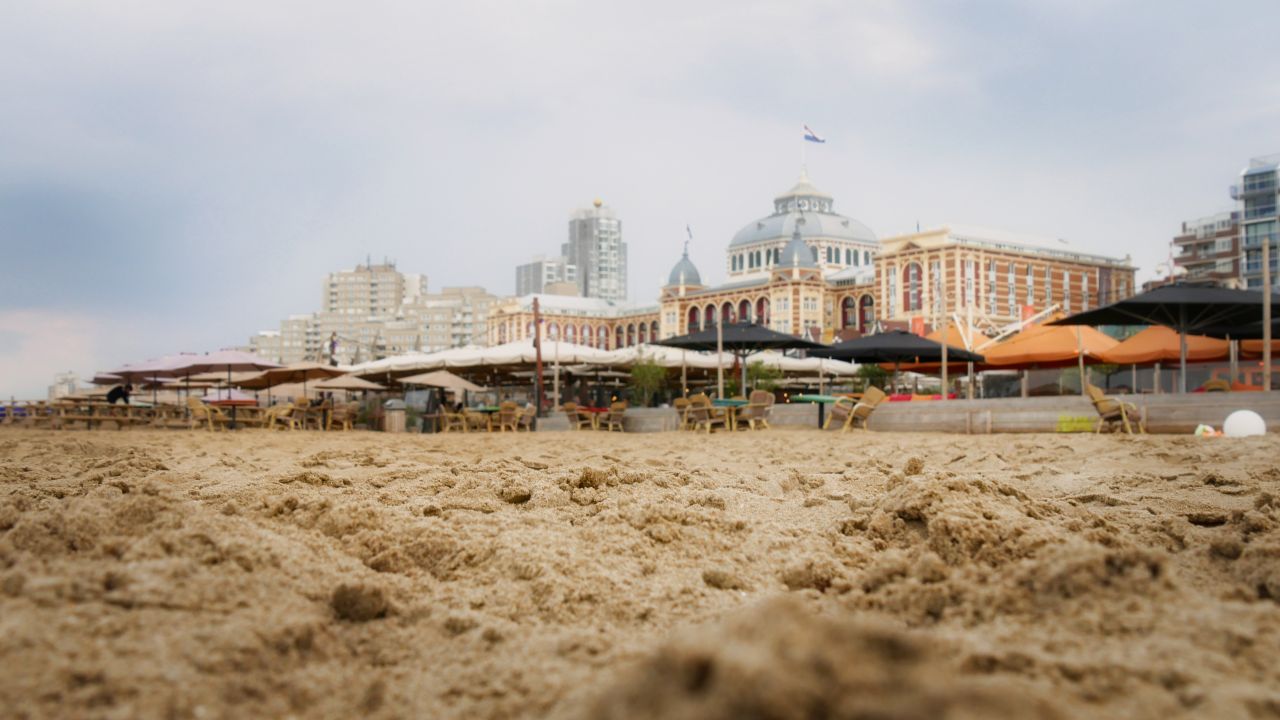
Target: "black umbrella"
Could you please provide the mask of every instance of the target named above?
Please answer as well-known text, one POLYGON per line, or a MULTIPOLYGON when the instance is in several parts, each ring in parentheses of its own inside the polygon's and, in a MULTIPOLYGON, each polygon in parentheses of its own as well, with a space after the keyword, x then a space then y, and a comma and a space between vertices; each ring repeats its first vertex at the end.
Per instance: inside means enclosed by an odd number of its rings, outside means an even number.
MULTIPOLYGON (((894 330, 853 339, 809 353, 814 356, 850 361, 871 362, 941 362, 943 344, 905 331, 894 330)), ((984 362, 983 356, 952 346, 947 346, 948 361, 965 362, 984 362)))
POLYGON ((652 344, 689 350, 716 352, 718 348, 731 352, 742 360, 742 390, 746 390, 746 355, 764 350, 803 349, 820 350, 828 346, 792 335, 771 330, 759 324, 748 322, 725 323, 721 328, 713 327, 688 334, 657 341, 652 344))
MULTIPOLYGON (((894 364, 895 384, 899 365, 904 362, 918 363, 925 362, 942 362, 944 344, 905 331, 895 330, 861 337, 836 344, 822 350, 812 351, 811 355, 849 361, 866 362, 890 362, 894 364)), ((984 356, 966 350, 947 345, 947 362, 984 362, 984 356)))
MULTIPOLYGON (((1260 292, 1201 285, 1174 284, 1163 286, 1115 303, 1050 322, 1049 325, 1164 325, 1180 333, 1180 386, 1182 392, 1186 393, 1186 334, 1201 334, 1209 330, 1223 330, 1231 328, 1243 329, 1256 325, 1261 330, 1264 295, 1260 292)), ((1273 304, 1280 299, 1273 296, 1273 304)))

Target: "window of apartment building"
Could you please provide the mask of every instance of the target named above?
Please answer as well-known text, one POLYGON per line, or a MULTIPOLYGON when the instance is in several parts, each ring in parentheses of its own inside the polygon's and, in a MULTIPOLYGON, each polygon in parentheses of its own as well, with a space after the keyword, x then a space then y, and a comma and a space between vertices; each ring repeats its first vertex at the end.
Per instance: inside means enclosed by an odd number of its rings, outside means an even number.
POLYGON ((919 264, 912 262, 907 265, 904 271, 905 275, 904 282, 905 287, 904 308, 907 312, 919 311, 922 307, 921 286, 921 268, 919 264))
POLYGON ((1007 296, 1008 314, 1011 316, 1017 316, 1016 289, 1016 276, 1014 264, 1010 261, 1007 266, 1007 296))
POLYGON ((1214 242, 1214 252, 1218 254, 1230 252, 1232 249, 1233 242, 1231 238, 1217 238, 1214 242))
POLYGON ((897 287, 898 287, 897 278, 897 268, 891 265, 888 269, 888 283, 887 306, 888 317, 893 317, 896 313, 897 287))
POLYGON ((1045 267, 1044 271, 1045 289, 1045 302, 1046 306, 1053 304, 1053 294, 1051 268, 1045 267))
POLYGON ((1230 273, 1233 268, 1233 260, 1229 259, 1218 259, 1215 264, 1215 272, 1220 273, 1230 273))
POLYGON ((1070 313, 1072 312, 1070 285, 1070 271, 1063 269, 1063 300, 1065 312, 1070 313))
POLYGON ((944 313, 943 304, 942 281, 941 264, 939 260, 933 260, 930 265, 930 273, 932 280, 932 286, 931 291, 932 297, 931 302, 933 314, 940 317, 944 313))
POLYGON ((1089 276, 1088 272, 1082 272, 1081 277, 1081 310, 1088 310, 1091 306, 1091 302, 1089 284, 1089 276))
POLYGON ((1029 263, 1026 267, 1026 300, 1025 304, 1030 305, 1034 305, 1034 271, 1032 266, 1029 263))
POLYGON ((995 260, 988 260, 988 307, 987 312, 992 315, 996 314, 997 294, 997 265, 995 260))
POLYGON ((805 296, 802 300, 802 307, 804 311, 818 311, 818 299, 814 296, 805 296))
POLYGON ((853 265, 853 253, 851 249, 846 248, 844 253, 845 257, 845 265, 853 265))
POLYGON ((1275 241, 1277 228, 1277 224, 1275 220, 1250 224, 1245 227, 1245 238, 1244 243, 1245 247, 1261 247, 1262 238, 1268 238, 1273 242, 1275 241))
POLYGON ((972 306, 976 304, 976 261, 970 260, 964 260, 964 292, 965 302, 967 306, 972 306))

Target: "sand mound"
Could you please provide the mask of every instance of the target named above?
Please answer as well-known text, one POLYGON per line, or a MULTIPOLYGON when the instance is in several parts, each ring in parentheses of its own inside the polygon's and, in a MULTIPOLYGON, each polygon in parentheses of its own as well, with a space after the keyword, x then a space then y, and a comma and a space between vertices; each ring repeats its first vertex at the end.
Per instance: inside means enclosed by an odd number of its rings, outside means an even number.
POLYGON ((1025 693, 1011 694, 952 670, 931 651, 927 642, 886 625, 817 616, 795 600, 781 599, 743 611, 714 626, 702 628, 665 645, 600 696, 585 716, 597 718, 662 718, 666 719, 769 718, 784 720, 879 718, 887 720, 922 720, 938 718, 1057 718, 1046 702, 1025 693))

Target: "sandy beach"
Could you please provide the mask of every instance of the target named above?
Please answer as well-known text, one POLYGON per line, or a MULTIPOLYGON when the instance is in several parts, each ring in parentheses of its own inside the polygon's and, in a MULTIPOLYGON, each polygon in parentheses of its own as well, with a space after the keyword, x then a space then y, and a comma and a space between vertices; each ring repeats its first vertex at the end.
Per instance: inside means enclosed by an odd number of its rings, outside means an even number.
POLYGON ((980 436, 868 433, 839 436, 804 430, 704 435, 583 433, 407 435, 352 433, 60 432, 0 428, 0 704, 8 717, 193 718, 248 717, 685 717, 852 718, 999 717, 1280 718, 1280 442, 1275 435, 1241 440, 1186 437, 980 436))

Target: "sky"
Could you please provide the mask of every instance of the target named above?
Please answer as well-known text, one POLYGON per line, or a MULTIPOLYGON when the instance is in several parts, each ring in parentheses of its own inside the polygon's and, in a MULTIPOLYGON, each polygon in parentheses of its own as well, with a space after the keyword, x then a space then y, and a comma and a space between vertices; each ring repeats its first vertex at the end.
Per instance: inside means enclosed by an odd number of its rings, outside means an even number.
POLYGON ((1233 208, 1228 189, 1251 157, 1280 152, 1280 53, 1275 52, 1276 2, 916 1, 500 2, 244 2, 0 0, 0 344, 0 397, 41 398, 57 371, 93 372, 164 353, 236 346, 290 314, 318 311, 324 274, 374 258, 428 277, 429 289, 478 284, 499 295, 514 292, 514 267, 536 254, 559 254, 571 211, 599 197, 622 218, 633 301, 653 303, 692 226, 691 257, 708 282, 725 278, 725 249, 736 230, 771 212, 772 200, 800 175, 802 123, 829 140, 807 148, 808 174, 816 185, 835 196, 835 211, 859 219, 882 237, 956 222, 1061 238, 1083 251, 1133 257, 1141 279, 1152 276, 1182 221, 1233 208))

